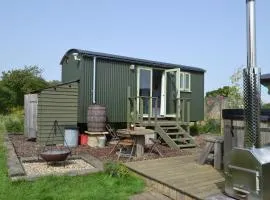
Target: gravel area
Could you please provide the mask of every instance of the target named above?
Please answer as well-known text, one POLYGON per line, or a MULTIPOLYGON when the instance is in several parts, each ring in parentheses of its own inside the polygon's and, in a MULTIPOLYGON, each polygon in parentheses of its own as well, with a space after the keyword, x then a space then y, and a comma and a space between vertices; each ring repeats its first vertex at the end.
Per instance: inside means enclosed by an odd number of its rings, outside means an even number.
POLYGON ((87 170, 94 169, 94 167, 82 159, 75 159, 73 160, 68 160, 64 162, 60 162, 51 164, 47 164, 46 162, 39 161, 35 161, 23 162, 22 164, 25 170, 27 176, 31 176, 38 175, 42 176, 45 175, 50 175, 68 173, 66 172, 81 170, 87 170))
MULTIPOLYGON (((39 152, 44 148, 36 142, 31 141, 27 141, 27 139, 24 135, 16 134, 10 134, 9 137, 14 146, 16 152, 19 157, 34 157, 38 156, 38 152, 39 152)), ((90 147, 87 145, 79 145, 79 146, 75 148, 71 148, 72 154, 73 155, 88 154, 102 161, 111 160, 116 160, 118 155, 114 154, 113 154, 108 157, 109 152, 113 149, 113 145, 110 145, 110 144, 103 148, 96 148, 90 147)), ((177 149, 172 149, 169 147, 165 145, 159 145, 158 148, 164 156, 165 157, 170 157, 186 155, 190 155, 196 153, 198 153, 204 145, 204 136, 203 135, 195 137, 195 141, 198 147, 197 148, 177 149)), ((160 156, 155 152, 149 153, 149 148, 146 147, 145 151, 145 155, 143 158, 137 159, 135 160, 140 160, 153 159, 160 158, 160 156)), ((122 162, 128 160, 125 158, 121 158, 122 162)))

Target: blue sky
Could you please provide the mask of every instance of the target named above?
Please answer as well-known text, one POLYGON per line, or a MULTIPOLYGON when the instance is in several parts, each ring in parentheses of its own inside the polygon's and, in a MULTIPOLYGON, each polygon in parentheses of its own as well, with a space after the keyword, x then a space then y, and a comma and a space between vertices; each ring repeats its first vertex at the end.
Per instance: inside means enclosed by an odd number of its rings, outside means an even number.
MULTIPOLYGON (((173 0, 169 1, 145 0, 128 1, 124 0, 102 0, 96 1, 84 0, 54 0, 38 1, 34 0, 20 1, 1 1, 0 14, 1 35, 0 42, 0 71, 6 70, 27 65, 37 65, 44 69, 43 74, 47 80, 61 80, 60 59, 69 48, 77 48, 141 58, 200 67, 207 70, 205 78, 205 90, 209 91, 230 84, 230 77, 237 68, 246 64, 246 33, 245 0, 173 0)), ((262 73, 270 73, 270 38, 270 11, 270 0, 257 0, 257 42, 258 64, 261 68, 262 73)), ((270 97, 263 87, 262 94, 263 100, 270 102, 270 97)))

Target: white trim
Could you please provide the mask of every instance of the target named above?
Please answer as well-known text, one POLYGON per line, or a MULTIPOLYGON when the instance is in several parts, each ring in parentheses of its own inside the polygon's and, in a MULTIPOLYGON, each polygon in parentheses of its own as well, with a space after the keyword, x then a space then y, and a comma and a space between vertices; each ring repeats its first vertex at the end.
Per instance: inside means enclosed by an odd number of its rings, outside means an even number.
POLYGON ((166 107, 165 109, 166 103, 165 104, 166 93, 166 89, 165 74, 165 70, 164 70, 162 75, 161 84, 161 92, 160 107, 160 115, 163 116, 165 115, 165 111, 166 107))

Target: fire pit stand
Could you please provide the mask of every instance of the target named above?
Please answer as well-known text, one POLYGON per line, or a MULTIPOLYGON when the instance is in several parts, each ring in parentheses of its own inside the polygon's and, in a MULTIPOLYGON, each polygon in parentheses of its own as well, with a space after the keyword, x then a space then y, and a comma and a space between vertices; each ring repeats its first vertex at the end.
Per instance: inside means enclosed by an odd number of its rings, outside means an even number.
POLYGON ((65 162, 68 156, 71 155, 71 151, 66 141, 65 140, 64 134, 63 134, 61 129, 58 124, 58 122, 59 121, 55 120, 49 135, 44 147, 41 153, 39 154, 41 158, 47 162, 47 165, 51 163, 52 164, 59 162, 64 162, 64 166, 65 164, 65 162), (64 146, 59 149, 61 147, 57 147, 55 141, 56 136, 58 131, 62 136, 64 141, 64 146))

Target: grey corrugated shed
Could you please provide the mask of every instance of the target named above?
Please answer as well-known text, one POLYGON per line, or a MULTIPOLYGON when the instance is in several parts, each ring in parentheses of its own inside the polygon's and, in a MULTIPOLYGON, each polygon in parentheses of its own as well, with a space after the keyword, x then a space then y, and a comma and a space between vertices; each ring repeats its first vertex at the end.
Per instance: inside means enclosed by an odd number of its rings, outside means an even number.
POLYGON ((77 53, 81 54, 85 56, 94 57, 111 60, 118 61, 120 61, 128 63, 140 65, 144 65, 162 68, 180 68, 185 71, 191 71, 200 72, 204 73, 205 71, 204 69, 200 68, 182 65, 166 63, 164 62, 153 61, 144 59, 141 59, 123 56, 116 55, 104 53, 97 52, 84 50, 78 49, 71 49, 67 51, 61 60, 60 64, 63 64, 64 61, 67 56, 72 53, 77 53))

